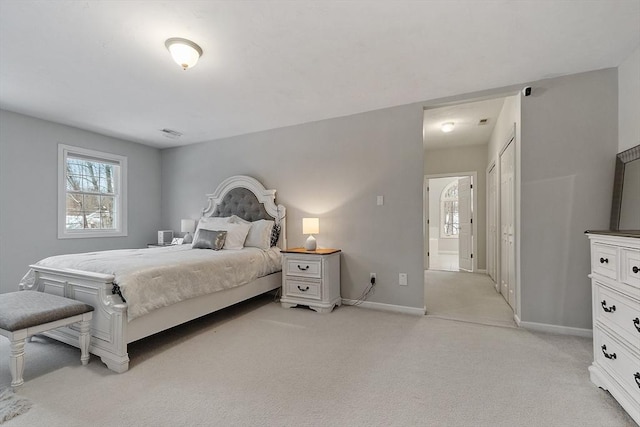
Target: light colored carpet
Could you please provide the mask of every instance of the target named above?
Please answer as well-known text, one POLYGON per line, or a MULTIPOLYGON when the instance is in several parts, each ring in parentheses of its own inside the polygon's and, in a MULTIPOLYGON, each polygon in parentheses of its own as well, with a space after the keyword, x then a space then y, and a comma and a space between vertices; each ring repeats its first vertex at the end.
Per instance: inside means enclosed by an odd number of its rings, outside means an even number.
POLYGON ((501 295, 496 292, 494 284, 488 276, 483 274, 460 272, 450 272, 431 270, 425 270, 425 303, 427 315, 448 319, 499 326, 516 327, 513 317, 513 311, 501 295))
MULTIPOLYGON (((19 392, 34 403, 30 412, 10 420, 6 426, 272 426, 632 426, 632 421, 609 394, 590 383, 587 368, 592 358, 591 339, 536 334, 515 328, 493 327, 426 317, 381 312, 363 308, 343 306, 324 316, 305 309, 284 309, 267 297, 236 306, 130 346, 131 369, 123 374, 112 373, 94 356, 88 366, 80 366, 78 349, 41 338, 27 344, 25 384, 19 392)), ((8 340, 0 340, 0 387, 9 383, 8 340)))

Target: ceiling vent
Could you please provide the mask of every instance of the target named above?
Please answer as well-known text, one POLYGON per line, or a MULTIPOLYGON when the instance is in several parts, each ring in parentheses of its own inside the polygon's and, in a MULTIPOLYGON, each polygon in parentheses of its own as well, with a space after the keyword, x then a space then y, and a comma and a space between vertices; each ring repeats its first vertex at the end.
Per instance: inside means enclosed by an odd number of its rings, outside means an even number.
POLYGON ((482 126, 487 124, 489 119, 487 118, 483 118, 485 119, 480 119, 478 123, 478 126, 482 126))
POLYGON ((165 128, 161 130, 162 134, 166 137, 172 139, 177 139, 182 136, 182 133, 181 133, 177 131, 165 128))

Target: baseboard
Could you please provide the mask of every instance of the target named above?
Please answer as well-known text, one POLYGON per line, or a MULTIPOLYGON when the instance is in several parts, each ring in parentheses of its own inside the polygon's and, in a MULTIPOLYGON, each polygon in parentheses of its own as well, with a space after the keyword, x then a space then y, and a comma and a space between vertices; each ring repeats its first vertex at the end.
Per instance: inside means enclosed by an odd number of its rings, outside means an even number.
MULTIPOLYGON (((400 313, 420 316, 424 316, 426 310, 423 308, 419 308, 404 306, 381 303, 365 301, 357 305, 360 307, 384 311, 400 313)), ((354 306, 358 300, 346 299, 342 298, 342 304, 354 306)))
POLYGON ((487 275, 487 270, 485 269, 478 269, 474 271, 476 273, 483 274, 487 275))
POLYGON ((571 327, 556 325, 532 322, 528 322, 522 321, 514 315, 517 325, 523 328, 534 331, 544 332, 557 334, 592 338, 593 334, 592 329, 587 329, 571 327))

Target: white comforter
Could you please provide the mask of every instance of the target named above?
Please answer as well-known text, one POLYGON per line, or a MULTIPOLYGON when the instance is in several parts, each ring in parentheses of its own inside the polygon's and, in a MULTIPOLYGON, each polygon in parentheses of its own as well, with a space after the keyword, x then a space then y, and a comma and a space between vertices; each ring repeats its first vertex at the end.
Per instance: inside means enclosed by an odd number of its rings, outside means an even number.
MULTIPOLYGON (((187 299, 246 284, 258 278, 281 270, 281 255, 278 247, 265 250, 247 247, 240 250, 220 250, 192 249, 190 245, 171 246, 145 249, 129 249, 54 256, 39 261, 37 265, 55 268, 65 268, 115 275, 114 283, 118 285, 128 305, 128 320, 130 321, 155 309, 173 304, 187 299)), ((23 283, 32 284, 35 279, 34 272, 30 271, 22 279, 23 283)))

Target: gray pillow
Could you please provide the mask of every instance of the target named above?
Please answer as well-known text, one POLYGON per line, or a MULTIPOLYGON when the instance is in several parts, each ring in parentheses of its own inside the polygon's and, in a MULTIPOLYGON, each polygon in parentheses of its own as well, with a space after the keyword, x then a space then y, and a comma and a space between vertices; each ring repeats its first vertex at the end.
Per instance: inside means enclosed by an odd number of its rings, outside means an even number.
POLYGON ((199 229, 197 236, 192 245, 192 248, 199 249, 206 249, 221 250, 224 245, 227 233, 227 231, 216 231, 203 229, 199 229))

